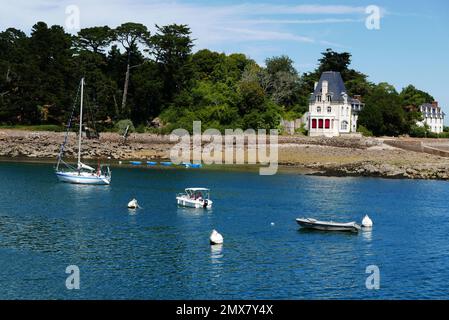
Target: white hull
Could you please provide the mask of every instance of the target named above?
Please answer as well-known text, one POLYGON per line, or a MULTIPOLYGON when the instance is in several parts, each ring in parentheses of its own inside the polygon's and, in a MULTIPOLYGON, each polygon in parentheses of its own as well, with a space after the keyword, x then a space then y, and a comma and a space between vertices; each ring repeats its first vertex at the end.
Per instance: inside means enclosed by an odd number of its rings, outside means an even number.
POLYGON ((181 206, 195 208, 205 208, 210 209, 212 206, 212 201, 210 200, 195 200, 184 197, 177 197, 177 204, 181 206))
POLYGON ((76 172, 56 172, 57 178, 62 182, 72 183, 77 184, 103 185, 109 185, 110 183, 110 177, 103 175, 98 176, 83 172, 80 173, 76 172))
POLYGON ((299 218, 295 220, 301 227, 325 231, 342 231, 357 232, 362 228, 354 222, 344 223, 340 223, 329 221, 319 221, 314 219, 308 218, 299 218))

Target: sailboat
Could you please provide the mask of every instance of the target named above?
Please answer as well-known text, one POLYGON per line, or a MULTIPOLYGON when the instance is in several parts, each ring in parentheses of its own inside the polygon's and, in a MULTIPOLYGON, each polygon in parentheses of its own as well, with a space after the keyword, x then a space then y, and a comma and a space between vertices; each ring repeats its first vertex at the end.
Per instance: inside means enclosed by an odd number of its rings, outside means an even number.
POLYGON ((109 185, 111 181, 111 172, 108 166, 104 167, 98 165, 97 169, 85 164, 81 160, 82 133, 83 123, 83 107, 84 85, 84 78, 82 78, 80 85, 81 90, 80 101, 79 133, 78 136, 78 159, 76 167, 64 162, 62 158, 67 140, 75 107, 76 107, 76 102, 67 126, 67 130, 64 141, 61 146, 55 170, 56 175, 59 181, 78 184, 101 185, 109 185))

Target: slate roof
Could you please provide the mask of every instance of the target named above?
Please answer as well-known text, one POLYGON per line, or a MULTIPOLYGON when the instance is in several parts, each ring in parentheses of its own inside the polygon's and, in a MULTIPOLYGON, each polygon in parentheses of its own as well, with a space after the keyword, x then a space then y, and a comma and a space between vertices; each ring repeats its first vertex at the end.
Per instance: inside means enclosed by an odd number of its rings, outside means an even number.
POLYGON ((313 93, 310 98, 310 101, 315 101, 317 95, 321 95, 322 89, 322 82, 327 79, 328 82, 328 92, 331 96, 332 102, 343 102, 342 92, 346 92, 346 89, 344 83, 340 73, 333 71, 327 71, 322 73, 318 83, 313 93))

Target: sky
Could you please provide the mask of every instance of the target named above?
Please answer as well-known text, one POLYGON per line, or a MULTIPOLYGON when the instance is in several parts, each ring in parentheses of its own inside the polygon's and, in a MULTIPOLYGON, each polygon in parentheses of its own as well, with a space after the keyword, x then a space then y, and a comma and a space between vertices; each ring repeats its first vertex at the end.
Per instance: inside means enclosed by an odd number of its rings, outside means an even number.
POLYGON ((143 23, 153 31, 155 24, 164 25, 173 23, 190 25, 195 43, 195 51, 205 48, 226 53, 244 53, 262 65, 267 57, 287 55, 293 60, 299 73, 313 71, 322 52, 329 48, 341 52, 351 52, 353 68, 367 74, 372 82, 387 82, 395 86, 398 91, 409 84, 428 92, 435 98, 448 116, 444 123, 449 124, 449 90, 448 86, 449 64, 449 0, 408 1, 400 0, 331 0, 325 1, 255 0, 180 0, 176 1, 152 0, 23 0, 0 0, 0 31, 13 26, 28 33, 37 21, 65 26, 67 32, 74 33, 80 28, 102 25, 113 27, 128 21, 143 23), (378 28, 367 28, 373 17, 366 11, 369 5, 379 9, 378 28))

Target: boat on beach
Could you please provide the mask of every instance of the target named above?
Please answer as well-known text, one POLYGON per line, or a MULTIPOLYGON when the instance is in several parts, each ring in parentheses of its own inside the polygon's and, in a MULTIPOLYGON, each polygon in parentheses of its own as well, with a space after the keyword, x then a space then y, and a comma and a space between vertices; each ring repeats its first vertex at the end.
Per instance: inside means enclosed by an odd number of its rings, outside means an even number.
POLYGON ((206 188, 186 188, 184 193, 178 194, 176 198, 178 205, 186 207, 199 208, 205 208, 210 209, 212 206, 212 200, 210 200, 210 190, 206 188))
POLYGON ((311 218, 297 218, 296 221, 301 227, 305 228, 318 230, 325 231, 340 231, 353 232, 357 232, 361 230, 361 226, 354 222, 350 222, 344 223, 329 221, 321 221, 311 218))

